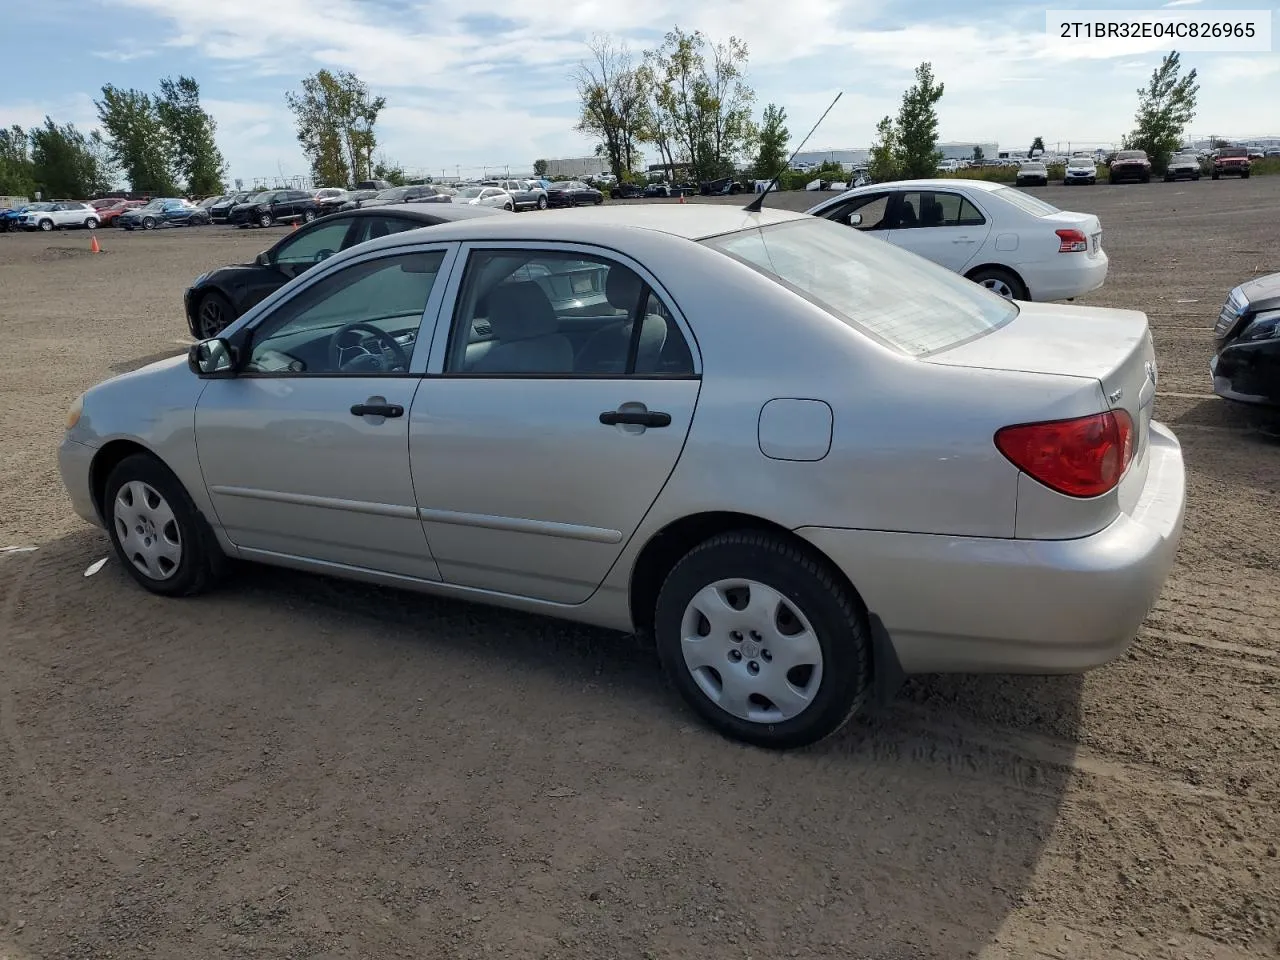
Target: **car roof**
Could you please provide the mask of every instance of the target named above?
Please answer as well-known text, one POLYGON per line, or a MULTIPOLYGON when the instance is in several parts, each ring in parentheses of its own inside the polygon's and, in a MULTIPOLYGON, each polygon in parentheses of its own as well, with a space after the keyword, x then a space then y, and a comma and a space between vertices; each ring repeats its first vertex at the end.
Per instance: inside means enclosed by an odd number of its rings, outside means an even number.
POLYGON ((412 230, 369 241, 352 248, 365 250, 411 244, 428 240, 454 241, 579 242, 606 244, 632 230, 644 230, 692 240, 699 240, 744 229, 809 218, 807 214, 770 208, 752 214, 738 205, 699 203, 605 206, 582 209, 548 210, 533 216, 513 215, 495 211, 495 215, 464 223, 445 223, 425 228, 430 234, 412 230))
POLYGON ((390 214, 400 217, 422 220, 426 224, 434 224, 441 220, 451 221, 490 216, 500 216, 502 212, 492 208, 433 203, 421 205, 421 210, 410 204, 394 205, 394 210, 389 210, 387 205, 382 205, 345 211, 329 215, 333 217, 356 218, 386 216, 390 214))

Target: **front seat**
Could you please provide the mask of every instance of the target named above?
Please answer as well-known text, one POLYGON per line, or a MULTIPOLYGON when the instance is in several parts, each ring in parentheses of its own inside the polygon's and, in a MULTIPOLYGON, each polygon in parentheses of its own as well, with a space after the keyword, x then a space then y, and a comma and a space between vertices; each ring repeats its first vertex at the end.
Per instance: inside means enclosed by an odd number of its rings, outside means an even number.
POLYGON ((531 281, 498 285, 488 296, 488 319, 495 343, 471 368, 473 373, 572 373, 574 366, 574 356, 571 341, 558 332, 558 319, 550 301, 540 285, 531 281))
MULTIPOLYGON (((644 289, 644 283, 633 270, 620 265, 610 267, 604 291, 610 306, 628 313, 628 319, 611 324, 592 335, 579 352, 576 365, 577 372, 602 374, 609 373, 625 374, 632 330, 632 321, 644 289)), ((655 373, 667 338, 668 331, 666 319, 658 314, 647 314, 643 319, 634 372, 641 373, 655 373)))

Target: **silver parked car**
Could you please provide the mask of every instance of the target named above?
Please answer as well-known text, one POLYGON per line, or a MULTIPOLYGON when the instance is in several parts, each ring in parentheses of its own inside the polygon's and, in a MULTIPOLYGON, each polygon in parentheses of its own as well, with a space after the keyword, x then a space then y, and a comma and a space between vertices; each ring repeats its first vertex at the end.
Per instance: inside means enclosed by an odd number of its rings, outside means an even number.
POLYGON ((208 589, 232 557, 493 603, 651 636, 673 685, 706 720, 727 735, 772 748, 807 744, 831 733, 903 671, 1080 672, 1124 652, 1160 591, 1179 541, 1185 499, 1182 455, 1174 435, 1151 418, 1157 370, 1145 314, 1133 311, 1010 302, 932 263, 829 221, 782 211, 749 212, 720 205, 636 205, 457 221, 372 240, 323 261, 246 312, 217 339, 92 388, 71 408, 59 466, 77 513, 107 530, 123 567, 148 591, 180 597, 208 589))

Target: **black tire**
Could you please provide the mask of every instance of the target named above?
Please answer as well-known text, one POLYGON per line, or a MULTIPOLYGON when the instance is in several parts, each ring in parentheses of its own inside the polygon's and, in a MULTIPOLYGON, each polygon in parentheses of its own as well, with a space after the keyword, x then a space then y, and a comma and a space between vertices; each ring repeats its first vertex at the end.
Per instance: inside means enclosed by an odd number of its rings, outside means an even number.
POLYGON ((593 198, 592 202, 596 205, 601 205, 603 202, 603 196, 602 194, 593 198))
MULTIPOLYGON (((214 585, 225 569, 226 559, 212 531, 177 477, 153 455, 140 453, 125 458, 111 471, 105 487, 102 513, 118 560, 139 585, 151 592, 164 596, 192 596, 207 591, 214 585), (169 575, 162 579, 152 577, 138 567, 121 542, 122 517, 116 515, 116 503, 122 487, 139 480, 165 500, 173 515, 173 523, 181 546, 180 559, 169 575)), ((168 526, 155 533, 170 538, 168 526)))
POLYGON ((267 228, 271 227, 275 221, 269 212, 264 212, 257 217, 257 222, 260 227, 267 228))
POLYGON ((144 230, 153 230, 156 226, 156 220, 152 217, 148 216, 143 219, 141 224, 144 230))
POLYGON ((197 339, 208 339, 216 336, 237 318, 234 307, 226 296, 214 289, 202 295, 197 305, 194 335, 197 339))
POLYGON ((537 209, 542 210, 546 210, 548 206, 548 202, 546 196, 540 196, 537 201, 537 209))
POLYGON ((515 207, 511 201, 506 201, 502 208, 508 212, 515 212, 515 207))
POLYGON ((44 232, 51 232, 55 229, 55 225, 51 219, 43 219, 38 222, 38 228, 44 232))
POLYGON ((83 225, 86 230, 93 230, 97 228, 99 224, 99 222, 96 217, 91 216, 86 218, 83 225))
POLYGON ((997 267, 984 267, 967 275, 970 280, 983 286, 989 281, 1002 283, 1011 291, 1013 299, 1025 301, 1029 299, 1029 293, 1023 281, 1010 271, 997 267))
MULTIPOLYGON (((655 638, 657 651, 667 677, 688 705, 716 730, 728 737, 761 747, 785 749, 813 744, 840 730, 867 702, 871 692, 871 636, 862 602, 822 559, 796 544, 764 531, 742 530, 718 535, 693 548, 669 573, 661 589, 655 609, 655 638), (812 627, 822 654, 822 674, 811 702, 797 715, 788 719, 758 722, 734 716, 713 702, 699 685, 685 661, 682 646, 682 622, 687 605, 699 591, 718 581, 737 578, 752 580, 776 590, 786 602, 801 611, 812 627)), ((766 663, 762 651, 758 663, 766 663)))
POLYGON ((1250 172, 1247 171, 1241 174, 1241 179, 1248 179, 1250 176, 1250 172))
POLYGON ((310 223, 314 221, 317 215, 315 211, 307 209, 301 214, 301 221, 304 223, 310 223))

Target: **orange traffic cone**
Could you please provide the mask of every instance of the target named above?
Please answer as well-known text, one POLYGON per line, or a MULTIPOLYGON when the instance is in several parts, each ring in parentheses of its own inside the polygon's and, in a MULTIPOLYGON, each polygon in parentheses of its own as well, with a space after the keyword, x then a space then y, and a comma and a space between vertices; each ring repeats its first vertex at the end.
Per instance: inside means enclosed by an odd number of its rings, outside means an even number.
POLYGON ((298 221, 294 220, 292 227, 291 232, 293 232, 297 231, 298 227, 298 221))
POLYGON ((682 191, 679 195, 679 204, 685 204, 686 202, 685 195, 682 191))
POLYGON ((97 254, 101 252, 101 248, 95 234, 91 234, 91 253, 97 254))

